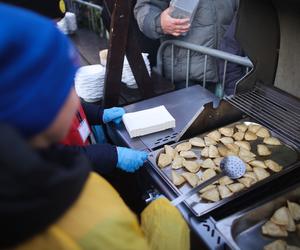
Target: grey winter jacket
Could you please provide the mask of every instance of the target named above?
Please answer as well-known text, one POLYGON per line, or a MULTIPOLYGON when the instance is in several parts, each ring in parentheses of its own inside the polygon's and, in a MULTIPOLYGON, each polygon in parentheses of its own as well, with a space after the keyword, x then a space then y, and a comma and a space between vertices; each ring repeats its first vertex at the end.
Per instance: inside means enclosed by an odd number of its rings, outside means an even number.
MULTIPOLYGON (((238 0, 199 0, 199 4, 189 31, 185 36, 176 37, 163 34, 160 23, 160 13, 169 7, 170 0, 137 0, 134 10, 135 17, 138 23, 140 29, 147 37, 154 39, 161 39, 161 41, 173 39, 177 39, 188 42, 212 48, 218 48, 221 39, 224 33, 231 22, 238 5, 238 0)), ((181 48, 175 48, 174 59, 174 79, 178 82, 184 80, 186 75, 186 50, 181 48)), ((190 79, 196 81, 202 80, 204 63, 204 56, 192 51, 191 55, 190 68, 190 79)), ((218 81, 218 74, 217 63, 215 59, 208 57, 206 77, 207 81, 216 82, 218 81)), ((171 49, 167 48, 164 53, 163 57, 164 73, 167 78, 171 79, 171 49)))

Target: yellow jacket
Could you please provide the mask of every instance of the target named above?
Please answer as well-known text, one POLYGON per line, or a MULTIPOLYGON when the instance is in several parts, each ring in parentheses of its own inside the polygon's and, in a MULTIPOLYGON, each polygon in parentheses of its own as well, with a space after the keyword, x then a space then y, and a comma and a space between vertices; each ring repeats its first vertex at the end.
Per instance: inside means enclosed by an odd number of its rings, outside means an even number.
POLYGON ((189 249, 189 231, 185 222, 176 208, 171 205, 167 199, 163 198, 158 199, 151 203, 141 214, 141 227, 136 217, 129 209, 116 191, 105 179, 94 173, 91 173, 79 198, 65 214, 53 225, 43 232, 15 248, 19 250, 75 250, 79 249, 98 250, 102 249, 109 250, 121 250, 125 249, 140 250, 182 250, 189 249))

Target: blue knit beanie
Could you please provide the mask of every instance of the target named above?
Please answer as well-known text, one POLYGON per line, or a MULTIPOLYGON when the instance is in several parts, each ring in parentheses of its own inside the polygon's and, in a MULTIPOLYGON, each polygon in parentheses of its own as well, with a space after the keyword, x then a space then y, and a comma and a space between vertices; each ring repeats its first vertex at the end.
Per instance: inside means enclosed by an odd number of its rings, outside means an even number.
POLYGON ((52 22, 34 13, 9 6, 4 4, 0 4, 0 122, 4 122, 16 128, 27 138, 37 134, 47 128, 54 120, 67 98, 73 85, 74 77, 77 67, 75 61, 75 53, 73 48, 67 38, 59 32, 52 22))

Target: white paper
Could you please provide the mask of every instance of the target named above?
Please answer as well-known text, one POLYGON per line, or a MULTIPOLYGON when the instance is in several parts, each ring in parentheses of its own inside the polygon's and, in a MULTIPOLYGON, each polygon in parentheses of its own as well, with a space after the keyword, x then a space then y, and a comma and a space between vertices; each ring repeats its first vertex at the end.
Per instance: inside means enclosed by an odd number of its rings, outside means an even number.
POLYGON ((169 113, 165 106, 159 106, 157 107, 140 111, 131 113, 127 113, 123 115, 123 121, 128 132, 131 138, 135 137, 149 134, 167 129, 176 127, 175 118, 169 113))
POLYGON ((105 71, 105 67, 99 64, 94 64, 96 65, 91 65, 80 67, 77 72, 75 78, 75 88, 77 95, 85 100, 85 101, 90 102, 94 102, 99 101, 102 99, 103 95, 104 83, 105 71))
POLYGON ((85 119, 80 123, 80 125, 78 129, 79 132, 82 140, 83 142, 87 142, 86 141, 91 132, 87 122, 85 119))

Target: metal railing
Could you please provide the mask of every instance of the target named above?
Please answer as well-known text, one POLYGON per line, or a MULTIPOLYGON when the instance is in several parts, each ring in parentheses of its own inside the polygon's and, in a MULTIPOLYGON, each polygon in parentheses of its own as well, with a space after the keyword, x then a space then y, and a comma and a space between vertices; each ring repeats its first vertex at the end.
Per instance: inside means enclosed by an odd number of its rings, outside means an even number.
POLYGON ((87 1, 79 0, 65 0, 68 12, 69 11, 75 13, 75 14, 78 20, 78 18, 83 18, 83 16, 87 15, 85 18, 87 19, 88 27, 91 31, 101 34, 99 35, 102 37, 108 38, 108 33, 106 30, 101 17, 101 14, 103 10, 103 7, 87 1), (85 10, 84 15, 82 9, 84 9, 85 10))
POLYGON ((190 58, 191 51, 195 51, 200 53, 204 55, 203 77, 202 81, 203 83, 203 87, 206 87, 206 78, 207 64, 208 56, 221 60, 224 60, 224 64, 221 88, 221 96, 225 95, 224 94, 225 83, 226 79, 227 67, 228 62, 234 63, 245 67, 245 74, 242 78, 249 73, 249 70, 253 68, 253 65, 249 58, 236 55, 226 52, 198 45, 177 40, 167 40, 162 43, 159 48, 157 55, 157 70, 159 74, 163 75, 163 53, 167 47, 171 46, 171 80, 174 84, 174 49, 176 47, 183 48, 187 50, 187 54, 186 56, 187 60, 186 75, 186 87, 190 86, 189 85, 190 58))

